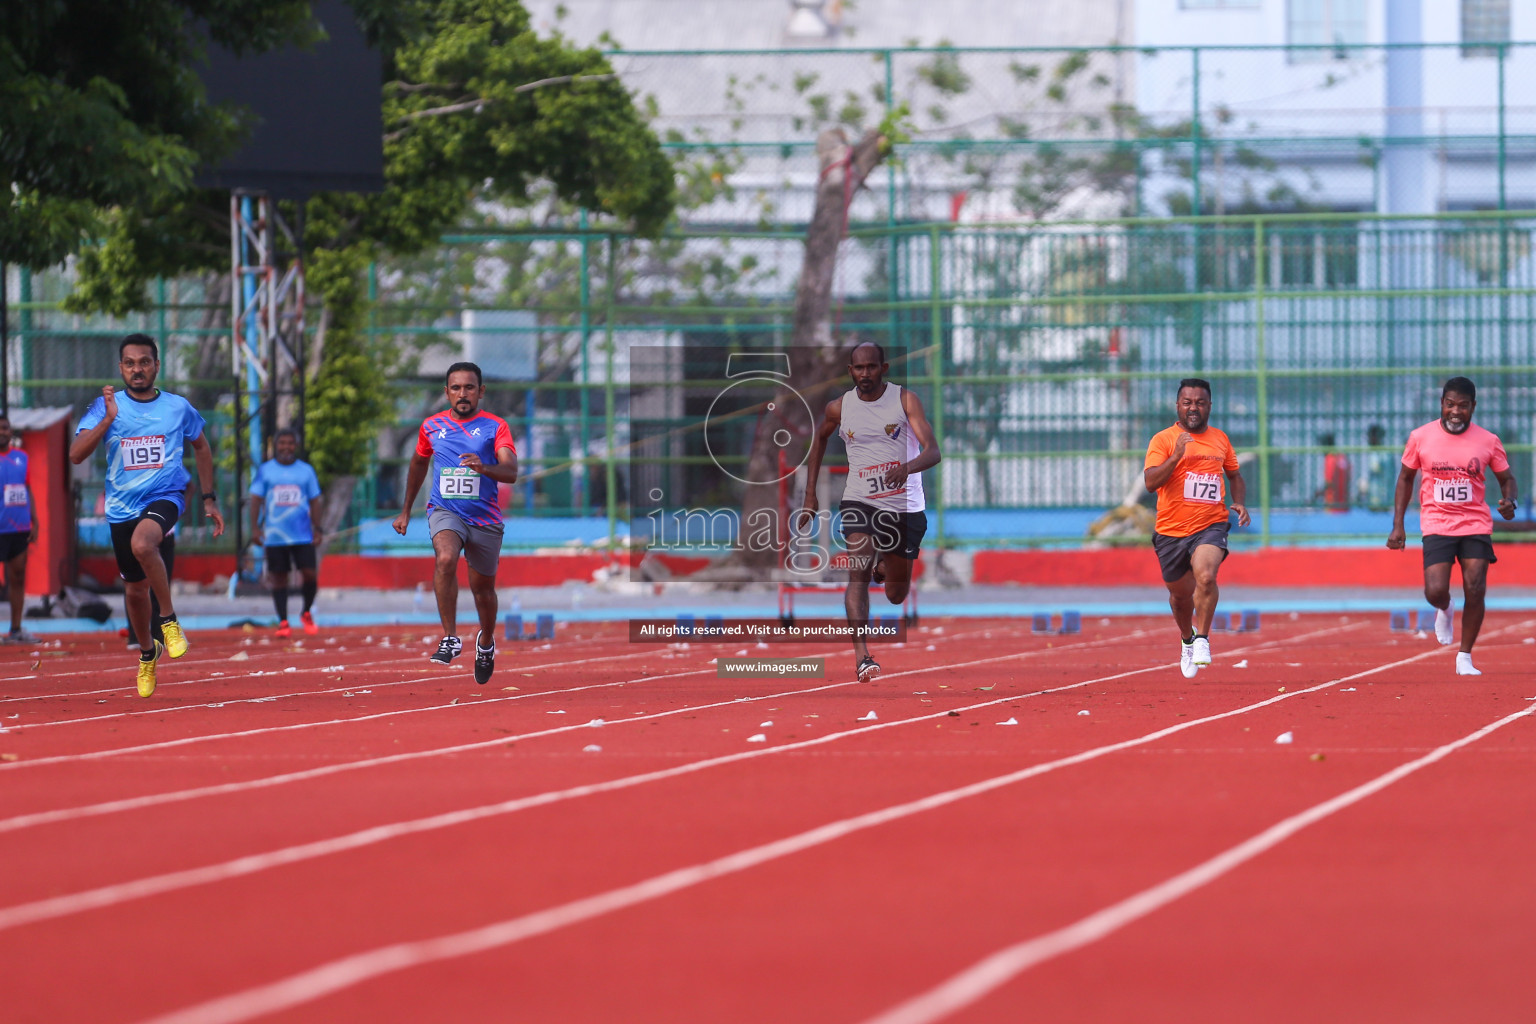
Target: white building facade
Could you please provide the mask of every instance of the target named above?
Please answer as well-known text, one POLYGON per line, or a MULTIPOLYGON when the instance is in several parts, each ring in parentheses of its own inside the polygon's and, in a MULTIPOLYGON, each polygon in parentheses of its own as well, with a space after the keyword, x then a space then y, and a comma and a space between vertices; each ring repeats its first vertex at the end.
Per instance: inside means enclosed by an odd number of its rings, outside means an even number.
POLYGON ((1233 151, 1239 148, 1279 163, 1279 172, 1311 206, 1402 214, 1536 206, 1536 103, 1527 85, 1536 69, 1536 45, 1520 45, 1522 39, 1536 39, 1536 0, 1135 0, 1136 102, 1140 112, 1165 125, 1191 119, 1196 111, 1208 145, 1201 156, 1202 210, 1236 202, 1243 175, 1231 173, 1233 151))

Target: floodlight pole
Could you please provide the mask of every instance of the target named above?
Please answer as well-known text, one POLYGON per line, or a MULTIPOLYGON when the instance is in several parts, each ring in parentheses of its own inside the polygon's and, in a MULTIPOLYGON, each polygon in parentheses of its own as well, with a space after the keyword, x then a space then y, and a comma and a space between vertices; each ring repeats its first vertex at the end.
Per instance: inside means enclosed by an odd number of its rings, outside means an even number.
POLYGON ((262 462, 265 437, 286 426, 303 426, 306 347, 304 341, 306 295, 302 257, 302 200, 296 231, 284 220, 271 196, 265 191, 238 189, 231 192, 231 321, 236 399, 234 405, 235 450, 234 521, 237 567, 244 548, 244 494, 245 460, 253 467, 262 462))

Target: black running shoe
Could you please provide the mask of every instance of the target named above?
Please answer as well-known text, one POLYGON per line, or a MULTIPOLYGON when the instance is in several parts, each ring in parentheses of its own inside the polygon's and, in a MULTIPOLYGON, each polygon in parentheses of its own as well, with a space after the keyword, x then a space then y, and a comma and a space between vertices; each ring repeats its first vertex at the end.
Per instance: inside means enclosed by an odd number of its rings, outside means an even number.
POLYGON ((857 677, 859 682, 869 682, 878 676, 881 670, 879 665, 871 656, 865 656, 859 663, 857 669, 857 677))
POLYGON ((437 664, 448 665, 462 653, 462 643, 459 637, 453 636, 445 636, 441 641, 436 651, 430 656, 430 660, 437 664))
POLYGON ((480 634, 477 633, 474 666, 474 678, 477 684, 483 685, 488 682, 494 671, 494 665, 496 650, 493 644, 489 649, 481 648, 480 643, 480 634))

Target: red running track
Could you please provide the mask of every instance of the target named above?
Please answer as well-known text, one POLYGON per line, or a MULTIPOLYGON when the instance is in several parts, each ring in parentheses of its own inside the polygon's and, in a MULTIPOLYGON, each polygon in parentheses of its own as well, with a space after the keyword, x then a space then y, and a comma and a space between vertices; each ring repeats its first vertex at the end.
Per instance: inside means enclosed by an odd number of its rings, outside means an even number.
POLYGON ((737 645, 630 646, 618 626, 570 626, 553 645, 507 647, 490 686, 474 686, 466 663, 432 671, 420 634, 337 631, 301 648, 221 632, 196 635, 188 658, 164 665, 154 699, 132 695, 132 658, 94 635, 0 660, 0 999, 6 1021, 665 1021, 732 1022, 1522 1020, 1536 887, 1532 877, 1536 686, 1527 673, 1536 618, 1493 614, 1476 653, 1483 677, 1454 677, 1451 652, 1359 616, 1270 621, 1261 634, 1217 638, 1216 665, 1185 681, 1166 621, 1121 619, 1077 637, 1033 638, 1014 621, 934 622, 882 658, 887 674, 874 684, 850 684, 851 656, 832 647, 775 647, 769 654, 830 654, 827 680, 718 680, 709 659, 737 645))

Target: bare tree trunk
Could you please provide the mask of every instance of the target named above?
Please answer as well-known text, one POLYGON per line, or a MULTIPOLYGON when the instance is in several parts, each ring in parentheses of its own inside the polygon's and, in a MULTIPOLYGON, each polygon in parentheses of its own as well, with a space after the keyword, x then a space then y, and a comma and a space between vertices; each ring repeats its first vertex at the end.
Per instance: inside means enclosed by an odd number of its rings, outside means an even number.
MULTIPOLYGON (((796 400, 788 389, 759 417, 745 479, 760 482, 746 484, 742 512, 742 532, 750 534, 752 526, 778 514, 778 454, 782 451, 792 466, 800 464, 826 403, 846 381, 844 366, 848 339, 833 336, 833 295, 839 249, 846 230, 849 204, 886 154, 886 139, 873 130, 852 145, 840 128, 829 128, 819 135, 816 148, 821 171, 813 215, 807 232, 803 265, 795 300, 792 324, 791 384, 806 403, 796 400), (775 443, 774 434, 787 429, 792 439, 786 447, 775 443), (810 407, 811 421, 806 419, 806 405, 810 407)), ((740 550, 733 560, 759 569, 773 566, 778 552, 740 550)))
POLYGON ((318 551, 323 554, 327 549, 351 505, 358 481, 355 476, 337 476, 331 480, 325 493, 321 527, 323 535, 318 551))

